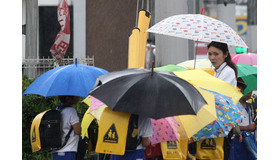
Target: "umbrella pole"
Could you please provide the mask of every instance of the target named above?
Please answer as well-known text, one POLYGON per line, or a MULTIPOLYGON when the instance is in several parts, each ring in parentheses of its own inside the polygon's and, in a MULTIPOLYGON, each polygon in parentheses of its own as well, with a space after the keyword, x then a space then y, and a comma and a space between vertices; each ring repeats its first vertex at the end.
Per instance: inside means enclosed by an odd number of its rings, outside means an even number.
POLYGON ((154 69, 154 63, 156 62, 152 61, 152 71, 151 69, 153 75, 154 69))
MULTIPOLYGON (((196 63, 197 49, 198 43, 198 39, 197 38, 195 50, 194 61, 194 70, 195 68, 196 63)), ((202 16, 203 12, 203 8, 201 8, 201 13, 200 13, 202 16)))
POLYGON ((195 70, 196 63, 197 49, 198 43, 198 39, 196 42, 195 52, 194 59, 194 68, 195 70))

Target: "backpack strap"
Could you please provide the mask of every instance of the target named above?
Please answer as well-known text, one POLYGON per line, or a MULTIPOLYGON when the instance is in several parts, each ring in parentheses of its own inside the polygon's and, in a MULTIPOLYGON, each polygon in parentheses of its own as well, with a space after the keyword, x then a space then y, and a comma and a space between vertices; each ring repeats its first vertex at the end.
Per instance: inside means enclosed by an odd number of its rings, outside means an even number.
MULTIPOLYGON (((61 145, 62 146, 57 149, 58 150, 64 147, 67 143, 70 137, 71 132, 73 131, 73 128, 72 125, 65 138, 65 139, 64 143, 61 145)), ((60 113, 64 110, 62 109, 68 108, 66 107, 70 107, 72 106, 61 105, 63 106, 58 106, 57 109, 60 113)))
POLYGON ((59 147, 59 149, 63 148, 66 144, 68 140, 70 137, 70 135, 73 129, 72 125, 71 128, 65 138, 65 140, 61 147, 59 147))

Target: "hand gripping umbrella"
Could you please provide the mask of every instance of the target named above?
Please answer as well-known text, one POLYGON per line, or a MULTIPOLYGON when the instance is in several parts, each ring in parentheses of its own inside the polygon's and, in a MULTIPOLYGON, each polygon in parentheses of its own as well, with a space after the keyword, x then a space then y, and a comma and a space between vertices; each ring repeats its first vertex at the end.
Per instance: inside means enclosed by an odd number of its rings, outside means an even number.
POLYGON ((206 104, 206 102, 202 96, 191 84, 169 72, 159 71, 152 71, 145 69, 125 69, 127 70, 118 71, 109 73, 98 78, 94 89, 90 93, 90 95, 105 103, 108 107, 115 111, 126 112, 156 119, 177 115, 191 114, 194 115, 198 112, 200 108, 206 104))

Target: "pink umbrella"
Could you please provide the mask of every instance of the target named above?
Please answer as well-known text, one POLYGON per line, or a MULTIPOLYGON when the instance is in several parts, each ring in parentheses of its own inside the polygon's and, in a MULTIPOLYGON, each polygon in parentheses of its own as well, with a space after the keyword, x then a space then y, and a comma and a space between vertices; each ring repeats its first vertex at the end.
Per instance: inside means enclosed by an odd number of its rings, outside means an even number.
POLYGON ((156 144, 161 142, 170 141, 177 141, 178 139, 178 124, 174 117, 166 117, 168 118, 156 119, 158 120, 152 119, 151 118, 153 129, 153 134, 151 138, 150 136, 151 144, 156 144))
POLYGON ((90 111, 88 112, 91 112, 101 106, 105 104, 104 103, 92 96, 89 96, 91 101, 90 111))
POLYGON ((236 64, 246 64, 250 65, 257 66, 257 54, 253 53, 246 53, 242 54, 235 54, 231 55, 232 61, 236 64))

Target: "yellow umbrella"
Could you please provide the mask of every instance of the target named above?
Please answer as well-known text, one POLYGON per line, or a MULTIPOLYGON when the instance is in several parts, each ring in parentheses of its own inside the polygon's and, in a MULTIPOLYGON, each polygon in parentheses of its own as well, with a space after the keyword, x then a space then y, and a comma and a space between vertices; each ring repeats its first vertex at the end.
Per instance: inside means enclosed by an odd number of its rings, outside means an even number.
POLYGON ((83 100, 82 102, 86 103, 89 107, 85 113, 82 120, 81 124, 82 132, 81 136, 84 137, 84 136, 88 137, 88 128, 93 120, 94 119, 96 119, 98 123, 99 122, 101 115, 102 114, 104 110, 107 106, 104 104, 96 109, 92 111, 90 111, 90 109, 92 105, 91 99, 89 95, 88 97, 83 100))
POLYGON ((83 137, 85 136, 89 138, 88 133, 88 128, 91 123, 92 122, 94 118, 93 116, 89 114, 91 104, 91 100, 90 100, 89 96, 82 101, 82 102, 86 103, 89 107, 85 113, 82 120, 81 125, 82 131, 81 136, 83 137))
POLYGON ((175 116, 175 118, 181 127, 182 125, 183 127, 183 129, 179 127, 178 130, 179 133, 182 139, 183 138, 191 137, 204 127, 210 123, 217 119, 217 117, 215 105, 215 95, 209 92, 196 87, 197 90, 199 91, 206 101, 208 105, 203 106, 196 115, 185 115, 175 116), (185 131, 186 133, 182 132, 185 131))
POLYGON ((198 87, 211 90, 224 95, 231 97, 235 104, 237 104, 237 103, 242 96, 241 92, 238 91, 237 88, 234 87, 230 84, 224 81, 218 79, 208 74, 204 71, 201 69, 194 69, 196 70, 191 70, 178 72, 174 72, 177 76, 181 78, 198 87))
MULTIPOLYGON (((196 61, 195 68, 207 68, 214 69, 214 68, 209 59, 197 59, 196 61)), ((187 60, 189 61, 185 61, 178 64, 177 65, 188 68, 189 67, 190 67, 194 68, 194 64, 195 60, 187 60)))

